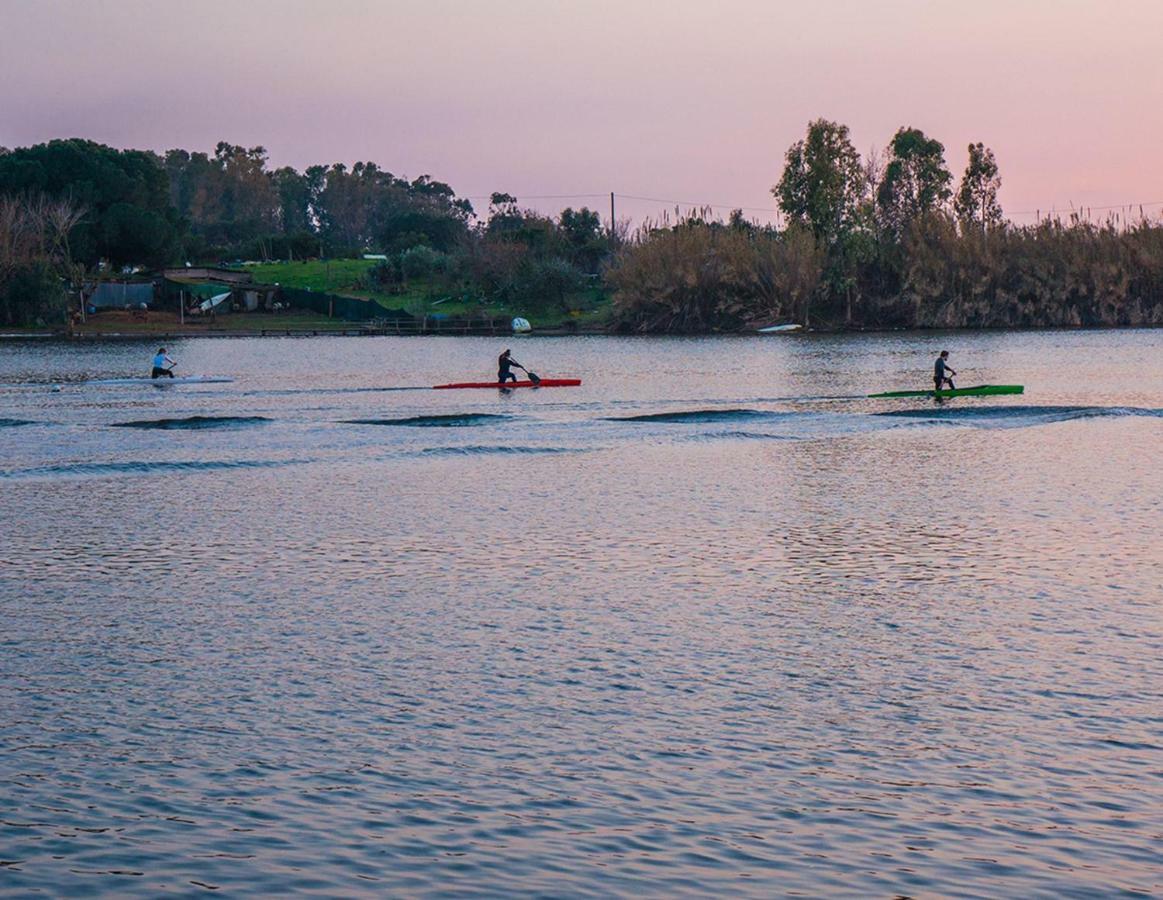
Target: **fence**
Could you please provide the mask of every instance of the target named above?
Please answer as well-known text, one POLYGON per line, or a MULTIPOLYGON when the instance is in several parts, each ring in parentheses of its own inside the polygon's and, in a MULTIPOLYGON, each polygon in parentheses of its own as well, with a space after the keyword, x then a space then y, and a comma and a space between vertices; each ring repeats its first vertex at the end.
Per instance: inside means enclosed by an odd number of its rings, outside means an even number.
POLYGON ((86 300, 88 306, 98 309, 117 308, 115 309, 137 308, 144 304, 148 305, 154 303, 155 291, 153 281, 147 282, 99 282, 86 300))
POLYGON ((319 314, 351 321, 367 322, 374 320, 412 321, 414 317, 405 311, 390 309, 373 300, 349 297, 294 288, 280 287, 282 299, 293 307, 308 308, 319 314))

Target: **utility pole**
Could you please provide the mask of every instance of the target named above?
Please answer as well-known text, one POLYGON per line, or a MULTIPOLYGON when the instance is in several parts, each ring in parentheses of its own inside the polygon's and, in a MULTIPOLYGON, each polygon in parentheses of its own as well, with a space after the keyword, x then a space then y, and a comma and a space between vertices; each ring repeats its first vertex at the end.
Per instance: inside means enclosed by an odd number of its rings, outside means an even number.
POLYGON ((612 243, 616 233, 615 202, 615 196, 614 192, 610 192, 610 233, 611 243, 612 243))

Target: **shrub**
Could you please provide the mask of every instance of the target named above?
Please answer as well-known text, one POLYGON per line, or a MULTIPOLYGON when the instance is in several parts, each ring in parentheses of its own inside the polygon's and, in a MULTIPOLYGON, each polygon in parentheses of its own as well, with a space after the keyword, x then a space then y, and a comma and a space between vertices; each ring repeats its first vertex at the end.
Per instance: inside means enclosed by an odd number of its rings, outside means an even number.
POLYGON ((405 280, 428 278, 438 274, 442 274, 448 270, 448 259, 447 255, 426 245, 421 244, 412 247, 399 254, 399 269, 402 276, 405 280))
POLYGON ((698 220, 686 220, 671 228, 644 228, 617 254, 605 277, 614 291, 614 317, 616 326, 625 330, 684 332, 691 333, 768 324, 785 317, 798 316, 820 280, 822 255, 811 233, 797 228, 778 235, 773 232, 731 228, 698 220))
POLYGON ((68 306, 68 296, 62 281, 52 265, 45 261, 34 261, 16 267, 0 283, 0 322, 11 326, 56 324, 62 322, 68 306))

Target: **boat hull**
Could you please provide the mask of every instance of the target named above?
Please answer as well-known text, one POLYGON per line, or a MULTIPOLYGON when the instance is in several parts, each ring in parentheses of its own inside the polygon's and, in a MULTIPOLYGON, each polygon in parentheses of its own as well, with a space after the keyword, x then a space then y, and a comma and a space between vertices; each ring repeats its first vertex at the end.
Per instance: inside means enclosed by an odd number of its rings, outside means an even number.
POLYGON ((940 398, 963 396, 986 396, 1024 393, 1024 385, 981 385, 971 387, 937 391, 903 391, 885 392, 867 395, 871 398, 931 397, 940 398))
POLYGON ((168 385, 232 383, 235 379, 224 376, 187 375, 183 376, 152 378, 148 376, 125 378, 93 379, 84 380, 76 383, 83 385, 101 386, 142 385, 149 384, 153 385, 164 384, 168 385))
POLYGON ((485 388, 500 389, 523 388, 566 387, 580 386, 581 379, 555 379, 543 378, 539 382, 521 381, 503 383, 497 382, 477 382, 455 383, 436 385, 433 389, 462 389, 485 388))

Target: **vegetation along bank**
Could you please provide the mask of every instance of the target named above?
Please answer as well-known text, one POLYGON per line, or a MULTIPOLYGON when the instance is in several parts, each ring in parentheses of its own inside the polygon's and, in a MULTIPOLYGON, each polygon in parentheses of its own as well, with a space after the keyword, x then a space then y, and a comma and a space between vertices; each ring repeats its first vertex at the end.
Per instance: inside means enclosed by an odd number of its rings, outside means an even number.
POLYGON ((218 312, 282 318, 322 329, 335 326, 337 295, 345 318, 370 325, 409 321, 425 332, 468 322, 486 329, 519 314, 543 328, 632 333, 697 333, 745 331, 783 321, 820 329, 1163 325, 1163 225, 1144 216, 1111 215, 1097 222, 1084 210, 1021 227, 1006 220, 998 203, 999 172, 993 153, 981 143, 969 146, 969 163, 957 185, 946 165, 943 145, 914 128, 901 128, 883 151, 860 157, 844 125, 817 119, 787 152, 771 193, 785 223, 777 228, 747 221, 739 210, 723 221, 700 209, 629 228, 586 208, 567 208, 554 218, 521 206, 516 197, 497 191, 481 212, 448 185, 424 175, 408 181, 368 162, 271 169, 264 149, 220 143, 213 153, 124 151, 76 138, 0 152, 0 327, 95 328, 88 316, 148 309, 124 327, 261 331, 278 325, 226 320, 218 312), (246 285, 161 272, 246 260, 246 285), (116 281, 127 298, 126 272, 143 284, 124 305, 108 285, 116 281))

